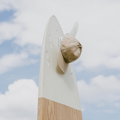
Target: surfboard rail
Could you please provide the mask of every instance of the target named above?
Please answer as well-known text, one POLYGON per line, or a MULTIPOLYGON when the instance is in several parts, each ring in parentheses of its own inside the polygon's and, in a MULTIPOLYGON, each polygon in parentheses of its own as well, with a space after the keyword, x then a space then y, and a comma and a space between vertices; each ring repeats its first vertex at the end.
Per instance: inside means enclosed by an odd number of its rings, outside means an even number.
MULTIPOLYGON (((59 51, 60 45, 60 37, 61 39, 64 35, 64 34, 60 25, 56 17, 54 16, 52 16, 49 20, 46 27, 43 40, 42 51, 41 55, 40 72, 39 86, 38 103, 38 120, 72 120, 74 119, 78 120, 82 120, 82 115, 80 102, 79 97, 74 69, 72 64, 69 64, 68 68, 65 74, 61 73, 57 63, 57 59, 59 51)), ((75 35, 78 28, 76 23, 75 25, 71 33, 71 34, 75 35)))

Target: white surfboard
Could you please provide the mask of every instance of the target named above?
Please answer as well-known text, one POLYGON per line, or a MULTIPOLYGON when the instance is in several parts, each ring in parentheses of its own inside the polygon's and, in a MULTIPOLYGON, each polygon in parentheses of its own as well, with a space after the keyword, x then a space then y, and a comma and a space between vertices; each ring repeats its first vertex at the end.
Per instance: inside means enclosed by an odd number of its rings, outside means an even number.
POLYGON ((60 40, 64 35, 59 23, 55 16, 52 16, 49 20, 45 30, 43 41, 41 57, 40 70, 39 90, 38 101, 38 120, 71 120, 74 118, 76 118, 76 120, 82 120, 81 108, 80 103, 78 91, 77 86, 76 79, 73 67, 72 63, 71 65, 70 63, 66 73, 64 74, 61 72, 59 68, 57 63, 57 59, 59 51, 60 44, 60 40))

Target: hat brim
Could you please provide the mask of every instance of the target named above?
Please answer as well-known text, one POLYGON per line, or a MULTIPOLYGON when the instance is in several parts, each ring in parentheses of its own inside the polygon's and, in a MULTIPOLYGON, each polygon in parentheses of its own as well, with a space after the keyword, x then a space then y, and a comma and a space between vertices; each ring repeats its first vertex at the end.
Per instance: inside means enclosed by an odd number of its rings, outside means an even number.
POLYGON ((68 63, 66 63, 62 55, 61 51, 60 49, 58 56, 58 61, 57 59, 58 63, 58 64, 63 73, 66 73, 68 67, 68 63))

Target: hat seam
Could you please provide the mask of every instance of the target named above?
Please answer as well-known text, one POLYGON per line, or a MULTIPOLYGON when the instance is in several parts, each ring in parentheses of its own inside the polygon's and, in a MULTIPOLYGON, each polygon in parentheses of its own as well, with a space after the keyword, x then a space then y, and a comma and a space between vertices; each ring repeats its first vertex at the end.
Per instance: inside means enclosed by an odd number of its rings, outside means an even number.
POLYGON ((73 46, 66 48, 61 49, 64 50, 69 49, 73 47, 82 48, 82 46, 78 46, 80 45, 76 46, 73 46))

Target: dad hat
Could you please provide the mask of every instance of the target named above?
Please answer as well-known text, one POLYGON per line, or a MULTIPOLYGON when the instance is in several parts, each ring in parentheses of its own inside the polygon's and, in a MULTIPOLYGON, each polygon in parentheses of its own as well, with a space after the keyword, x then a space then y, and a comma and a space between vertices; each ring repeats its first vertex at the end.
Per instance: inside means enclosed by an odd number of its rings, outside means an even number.
POLYGON ((77 39, 73 36, 69 34, 66 34, 63 38, 61 42, 61 46, 60 49, 58 56, 58 64, 60 68, 63 72, 64 73, 66 73, 69 62, 70 63, 74 61, 80 57, 82 50, 82 46, 77 39))

